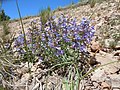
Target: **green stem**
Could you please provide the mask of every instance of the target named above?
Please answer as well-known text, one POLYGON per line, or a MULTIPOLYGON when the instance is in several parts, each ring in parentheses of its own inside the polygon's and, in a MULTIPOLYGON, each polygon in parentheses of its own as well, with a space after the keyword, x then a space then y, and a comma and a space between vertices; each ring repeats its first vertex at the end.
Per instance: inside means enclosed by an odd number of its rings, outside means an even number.
POLYGON ((23 25, 22 19, 20 11, 18 4, 18 1, 16 0, 16 2, 18 13, 19 15, 22 28, 23 36, 24 34, 24 38, 25 44, 24 42, 26 52, 27 52, 28 65, 29 68, 29 61, 30 63, 28 56, 29 58, 28 54, 28 50, 26 37, 25 31, 23 25))
POLYGON ((16 0, 16 2, 18 13, 20 18, 21 26, 22 24, 22 29, 24 36, 25 41, 25 45, 27 48, 26 38, 25 31, 23 25, 22 19, 20 11, 18 4, 18 1, 16 0))
POLYGON ((68 64, 72 64, 74 62, 66 62, 58 64, 57 64, 53 66, 49 69, 47 70, 50 71, 56 67, 58 66, 62 66, 68 64))

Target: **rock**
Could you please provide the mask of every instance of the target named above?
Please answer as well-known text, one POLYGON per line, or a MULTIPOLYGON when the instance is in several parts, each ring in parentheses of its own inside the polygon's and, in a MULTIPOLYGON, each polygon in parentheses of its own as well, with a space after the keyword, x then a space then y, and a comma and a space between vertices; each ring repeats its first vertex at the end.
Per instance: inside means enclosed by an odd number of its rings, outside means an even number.
POLYGON ((91 47, 91 52, 97 52, 95 51, 99 52, 100 48, 100 46, 99 42, 92 41, 94 42, 90 43, 92 44, 91 47))
POLYGON ((27 67, 21 67, 23 68, 18 68, 17 71, 19 74, 24 74, 28 72, 29 72, 29 68, 27 67))
POLYGON ((97 82, 93 82, 94 87, 97 88, 99 85, 97 82))
POLYGON ((109 75, 110 78, 111 79, 112 87, 113 88, 120 88, 120 74, 113 74, 109 75))
POLYGON ((102 46, 101 51, 108 53, 106 52, 111 52, 111 49, 109 48, 103 47, 102 46))
POLYGON ((34 72, 37 70, 37 66, 35 64, 33 67, 32 65, 31 71, 34 72))
POLYGON ((99 50, 101 51, 99 51, 100 55, 105 56, 107 53, 103 51, 99 50))
POLYGON ((30 78, 30 75, 31 74, 27 73, 23 75, 21 79, 21 83, 26 83, 26 80, 27 82, 30 78))
POLYGON ((101 53, 96 54, 96 57, 95 58, 97 59, 95 60, 101 63, 101 65, 104 65, 106 66, 102 67, 102 70, 108 75, 109 74, 113 74, 117 72, 119 70, 120 64, 118 63, 117 62, 118 60, 115 58, 114 58, 112 53, 108 54, 110 53, 103 54, 104 56, 101 55, 101 53), (106 63, 111 63, 111 64, 106 65, 104 64, 108 64, 106 63), (115 62, 117 63, 112 63, 111 62, 115 62))
POLYGON ((38 82, 33 88, 32 90, 37 90, 39 88, 40 84, 38 82))
POLYGON ((92 81, 103 82, 106 78, 106 74, 104 70, 101 70, 100 68, 96 70, 95 69, 95 73, 94 71, 92 77, 91 75, 91 79, 92 81))
POLYGON ((102 82, 101 85, 103 89, 104 90, 110 90, 111 86, 107 83, 106 82, 102 82))

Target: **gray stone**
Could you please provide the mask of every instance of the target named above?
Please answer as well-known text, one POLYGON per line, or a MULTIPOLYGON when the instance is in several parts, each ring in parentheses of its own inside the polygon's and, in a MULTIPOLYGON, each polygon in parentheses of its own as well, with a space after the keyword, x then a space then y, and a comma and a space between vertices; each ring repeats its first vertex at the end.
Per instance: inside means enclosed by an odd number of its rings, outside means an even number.
POLYGON ((110 79, 111 79, 112 87, 113 88, 120 88, 120 74, 111 74, 113 75, 109 75, 110 79))
POLYGON ((33 90, 37 90, 39 88, 40 84, 38 83, 31 89, 33 90))
POLYGON ((37 70, 37 66, 33 65, 35 66, 32 66, 31 71, 34 72, 37 70))
POLYGON ((106 79, 106 75, 104 71, 105 70, 101 70, 100 68, 94 71, 96 72, 93 72, 93 76, 91 76, 91 80, 93 81, 102 82, 106 79))
POLYGON ((99 85, 97 82, 93 82, 94 87, 97 88, 99 85))

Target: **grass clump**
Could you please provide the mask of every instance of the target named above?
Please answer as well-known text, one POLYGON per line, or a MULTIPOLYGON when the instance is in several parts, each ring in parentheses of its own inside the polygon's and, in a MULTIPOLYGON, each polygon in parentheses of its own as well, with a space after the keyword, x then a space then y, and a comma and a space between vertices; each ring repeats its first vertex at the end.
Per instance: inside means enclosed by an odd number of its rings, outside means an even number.
MULTIPOLYGON (((6 21, 5 21, 1 23, 3 27, 2 30, 2 32, 0 38, 0 71, 1 77, 0 77, 2 81, 5 80, 9 80, 9 77, 11 77, 12 71, 9 69, 12 67, 14 67, 14 64, 13 64, 15 60, 14 55, 14 53, 12 49, 13 49, 12 46, 12 45, 14 41, 14 34, 11 34, 8 26, 8 22, 6 21)), ((0 90, 7 90, 7 89, 0 87, 0 90)))
POLYGON ((42 24, 44 25, 47 21, 49 18, 51 14, 51 10, 49 6, 47 9, 41 10, 39 16, 40 14, 42 24))

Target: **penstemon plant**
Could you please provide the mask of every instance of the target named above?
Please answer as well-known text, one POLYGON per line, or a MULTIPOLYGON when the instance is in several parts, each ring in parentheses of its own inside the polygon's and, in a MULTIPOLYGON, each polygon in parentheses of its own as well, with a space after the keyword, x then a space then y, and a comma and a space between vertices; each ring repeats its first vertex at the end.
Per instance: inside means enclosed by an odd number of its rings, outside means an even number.
MULTIPOLYGON (((61 15, 61 16, 57 18, 53 17, 50 17, 46 24, 42 25, 42 24, 41 20, 38 27, 38 23, 36 21, 32 21, 31 24, 31 28, 30 28, 26 31, 26 35, 27 51, 24 49, 25 45, 24 46, 25 41, 24 36, 25 35, 21 34, 16 38, 14 46, 15 47, 17 52, 19 52, 19 56, 22 57, 22 60, 31 59, 28 61, 34 62, 37 60, 46 65, 49 70, 54 70, 62 68, 66 71, 67 67, 76 74, 77 77, 76 78, 79 78, 80 75, 81 74, 78 73, 82 71, 81 75, 84 74, 87 72, 87 67, 89 70, 89 66, 87 62, 89 54, 88 55, 87 47, 90 43, 95 32, 94 27, 95 26, 90 26, 90 21, 85 18, 84 17, 80 23, 77 22, 76 18, 72 18, 68 16, 61 15), (26 52, 27 52, 27 57, 29 54, 29 58, 26 58, 26 52)), ((70 78, 73 79, 73 77, 70 72, 65 72, 67 73, 63 75, 69 75, 70 78)), ((76 85, 76 82, 75 81, 71 81, 73 82, 70 85, 72 89, 74 85, 72 84, 75 82, 76 85)), ((78 82, 79 84, 79 79, 76 81, 78 82)), ((79 86, 80 85, 77 85, 77 89, 79 86)))
MULTIPOLYGON (((83 18, 81 23, 77 24, 76 18, 73 19, 65 16, 63 15, 61 15, 61 17, 56 19, 55 17, 51 17, 44 26, 44 28, 36 26, 36 21, 32 21, 31 24, 32 28, 29 28, 26 34, 27 40, 27 46, 33 55, 36 55, 42 58, 43 61, 46 60, 49 62, 50 58, 53 62, 54 59, 55 63, 57 58, 59 64, 59 62, 69 61, 69 56, 70 56, 74 57, 74 55, 72 56, 72 54, 75 54, 81 53, 85 54, 87 51, 87 47, 90 43, 95 32, 94 27, 89 24, 91 22, 84 18, 83 18), (47 56, 49 57, 46 57, 47 56)), ((25 35, 21 34, 16 38, 15 43, 15 47, 17 47, 17 49, 21 54, 25 54, 26 51, 25 51, 23 47, 24 47, 24 36, 25 35)), ((41 24, 40 26, 42 26, 41 24)))

